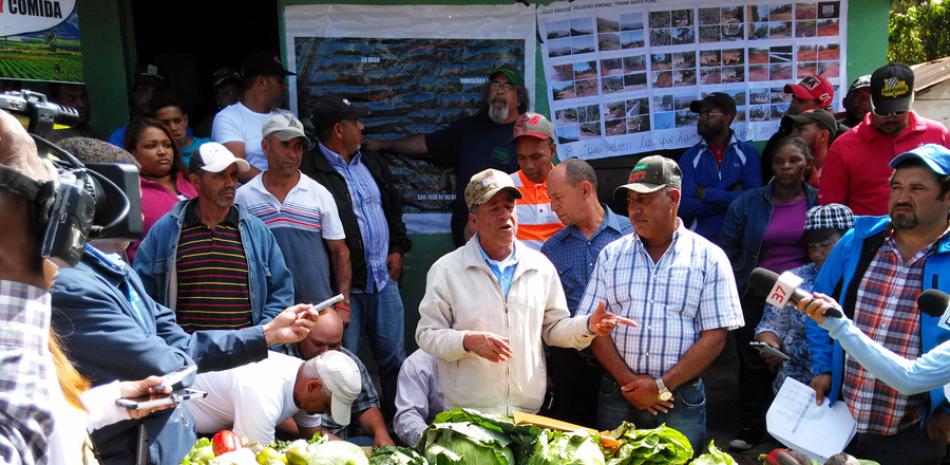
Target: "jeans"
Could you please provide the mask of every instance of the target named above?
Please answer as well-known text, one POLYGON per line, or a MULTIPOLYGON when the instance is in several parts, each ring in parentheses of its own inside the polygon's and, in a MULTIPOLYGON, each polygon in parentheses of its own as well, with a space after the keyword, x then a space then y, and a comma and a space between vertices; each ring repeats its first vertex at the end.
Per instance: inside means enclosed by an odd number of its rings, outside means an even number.
POLYGON ((596 425, 598 393, 603 370, 595 359, 572 348, 551 347, 547 366, 549 375, 552 381, 554 398, 552 409, 545 414, 554 418, 583 426, 592 427, 596 425))
POLYGON ((845 450, 853 456, 875 461, 882 465, 939 465, 946 454, 947 448, 946 444, 929 439, 926 430, 915 424, 891 437, 865 433, 857 433, 845 450))
POLYGON ((761 434, 766 432, 765 416, 774 396, 772 387, 776 374, 761 358, 758 351, 751 347, 749 343, 754 340, 755 331, 764 313, 764 297, 755 296, 750 292, 741 302, 745 325, 733 331, 737 348, 739 363, 739 394, 741 421, 742 427, 750 429, 761 434))
POLYGON ((395 412, 394 401, 399 370, 406 357, 404 349, 404 310, 398 285, 395 281, 387 281, 386 285, 378 292, 364 293, 351 293, 351 306, 350 323, 344 330, 343 345, 353 353, 357 353, 361 335, 365 333, 369 340, 370 347, 379 369, 382 392, 381 406, 384 417, 391 422, 395 412))
POLYGON ((637 428, 655 428, 664 424, 679 431, 685 435, 693 448, 695 455, 699 455, 705 446, 706 430, 706 397, 702 380, 681 386, 674 391, 674 407, 667 413, 660 413, 655 416, 644 410, 639 410, 627 401, 623 395, 618 384, 612 377, 606 375, 602 377, 598 397, 597 430, 608 430, 616 428, 624 421, 632 422, 637 428))

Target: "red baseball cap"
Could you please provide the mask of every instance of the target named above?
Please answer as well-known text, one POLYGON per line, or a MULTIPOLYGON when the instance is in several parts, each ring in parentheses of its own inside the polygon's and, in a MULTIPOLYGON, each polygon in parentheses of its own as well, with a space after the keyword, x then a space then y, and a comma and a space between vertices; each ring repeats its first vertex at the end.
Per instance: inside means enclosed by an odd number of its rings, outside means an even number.
POLYGON ((786 84, 784 87, 784 92, 793 94, 801 99, 820 101, 824 108, 829 107, 834 99, 834 89, 830 82, 823 76, 815 75, 809 75, 804 78, 797 84, 786 84))

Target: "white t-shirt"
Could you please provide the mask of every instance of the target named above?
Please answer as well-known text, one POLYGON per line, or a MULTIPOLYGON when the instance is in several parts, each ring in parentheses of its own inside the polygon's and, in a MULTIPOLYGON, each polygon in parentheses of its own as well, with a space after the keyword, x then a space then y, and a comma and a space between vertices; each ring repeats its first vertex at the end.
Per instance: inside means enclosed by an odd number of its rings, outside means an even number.
POLYGON ((245 147, 245 160, 262 171, 267 169, 267 160, 261 147, 263 125, 274 115, 290 112, 282 109, 276 109, 268 113, 258 113, 251 110, 239 102, 222 109, 215 116, 212 128, 212 140, 223 144, 229 142, 243 142, 245 147))
POLYGON ((296 406, 293 396, 293 391, 298 370, 303 360, 269 350, 267 359, 224 371, 202 373, 198 375, 192 388, 209 393, 204 399, 193 399, 186 402, 187 409, 194 415, 197 433, 212 434, 230 427, 237 435, 266 444, 273 443, 276 426, 291 416, 300 427, 320 427, 320 414, 310 415, 296 406))

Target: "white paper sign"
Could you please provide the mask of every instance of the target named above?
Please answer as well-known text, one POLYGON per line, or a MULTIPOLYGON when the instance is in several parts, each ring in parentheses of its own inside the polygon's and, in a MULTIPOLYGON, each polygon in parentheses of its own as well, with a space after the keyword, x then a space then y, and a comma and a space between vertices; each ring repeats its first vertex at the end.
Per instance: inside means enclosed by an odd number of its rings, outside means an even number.
POLYGON ((0 2, 0 37, 16 35, 46 30, 55 27, 67 19, 71 15, 77 0, 32 0, 30 1, 6 1, 0 2))
POLYGON ((827 396, 821 406, 816 405, 815 391, 810 387, 790 377, 787 377, 767 412, 766 419, 767 430, 773 437, 789 448, 802 452, 822 462, 845 449, 856 433, 856 423, 844 402, 839 401, 829 408, 827 396))

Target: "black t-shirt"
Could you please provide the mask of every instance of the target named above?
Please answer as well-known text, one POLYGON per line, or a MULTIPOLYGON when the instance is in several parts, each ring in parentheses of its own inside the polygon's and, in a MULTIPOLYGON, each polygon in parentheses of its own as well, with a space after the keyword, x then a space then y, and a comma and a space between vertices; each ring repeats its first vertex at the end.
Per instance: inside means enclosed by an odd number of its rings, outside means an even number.
POLYGON ((454 167, 456 172, 456 200, 453 205, 452 227, 453 237, 457 245, 461 245, 463 232, 467 217, 467 211, 464 200, 464 191, 469 179, 475 174, 485 169, 492 168, 510 173, 518 170, 514 146, 512 142, 514 123, 502 124, 494 123, 483 111, 478 114, 460 119, 445 128, 425 136, 426 145, 432 161, 441 165, 448 165, 454 167))

